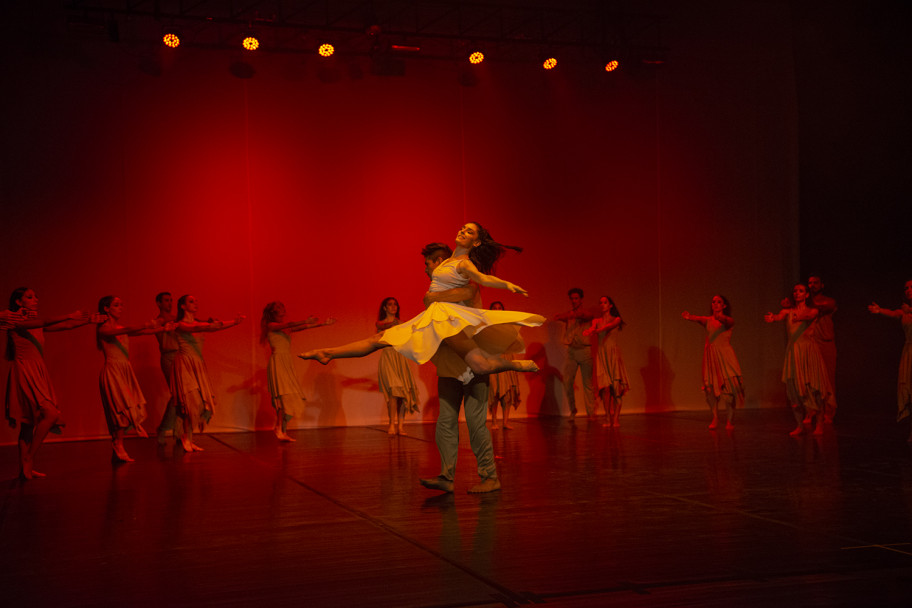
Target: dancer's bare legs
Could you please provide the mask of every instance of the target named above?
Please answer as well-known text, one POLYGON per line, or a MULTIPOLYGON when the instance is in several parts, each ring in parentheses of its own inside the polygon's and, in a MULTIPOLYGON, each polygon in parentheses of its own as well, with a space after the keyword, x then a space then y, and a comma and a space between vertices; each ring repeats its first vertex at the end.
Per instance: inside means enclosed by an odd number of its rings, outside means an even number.
POLYGON ((389 420, 388 435, 392 436, 397 434, 397 427, 396 423, 398 418, 400 426, 401 428, 401 420, 398 416, 400 399, 396 397, 390 397, 387 401, 387 408, 389 420))
MULTIPOLYGON (((474 374, 479 375, 498 373, 504 371, 535 372, 539 369, 533 360, 519 360, 511 361, 488 353, 482 349, 470 338, 462 332, 444 340, 466 363, 474 374)), ((300 354, 299 358, 316 360, 322 364, 328 364, 332 359, 343 358, 358 358, 363 357, 389 345, 381 342, 382 334, 376 334, 370 338, 347 344, 342 346, 324 349, 316 349, 300 354)))
POLYGON ((119 428, 114 431, 112 439, 113 439, 113 443, 114 459, 123 462, 133 462, 134 460, 128 454, 125 449, 123 441, 125 432, 123 428, 119 428))
MULTIPOLYGON (((203 405, 203 400, 197 389, 186 394, 186 417, 183 418, 179 436, 178 438, 183 448, 186 452, 199 451, 204 451, 203 448, 193 442, 193 431, 197 426, 199 422, 198 417, 203 405)), ((179 431, 176 424, 175 432, 179 431)))
POLYGON ((718 426, 718 399, 710 387, 706 392, 706 399, 712 414, 712 420, 708 428, 711 430, 715 430, 718 426))
POLYGON ((53 425, 58 421, 60 414, 59 410, 52 406, 46 405, 40 409, 40 421, 35 425, 22 424, 19 437, 20 463, 20 476, 25 479, 30 479, 46 477, 46 475, 33 469, 34 457, 53 425))
POLYGON ((804 407, 796 403, 792 408, 793 415, 796 421, 796 428, 790 432, 790 436, 798 436, 804 434, 804 422, 805 416, 804 407))
POLYGON ((724 400, 727 406, 727 413, 726 430, 731 430, 734 428, 733 421, 733 415, 734 415, 736 399, 734 395, 725 395, 724 400))

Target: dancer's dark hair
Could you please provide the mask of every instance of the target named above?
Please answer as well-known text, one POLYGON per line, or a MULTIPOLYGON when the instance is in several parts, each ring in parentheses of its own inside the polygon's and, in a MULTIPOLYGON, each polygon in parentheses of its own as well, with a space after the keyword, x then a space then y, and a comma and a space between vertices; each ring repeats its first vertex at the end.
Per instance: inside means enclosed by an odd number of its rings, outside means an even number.
POLYGON ((396 312, 394 316, 398 321, 400 318, 400 310, 401 308, 398 301, 395 297, 388 297, 383 299, 380 305, 378 313, 377 321, 383 321, 386 317, 385 305, 390 301, 395 302, 397 307, 396 312))
POLYGON ((602 296, 608 300, 609 306, 609 314, 614 317, 620 319, 621 321, 620 325, 618 326, 618 330, 622 330, 626 323, 623 319, 616 305, 613 300, 610 296, 602 296))
MULTIPOLYGON (((722 311, 725 316, 731 317, 731 306, 729 302, 725 296, 721 294, 714 294, 723 300, 723 309, 722 311)), ((712 310, 710 307, 710 312, 712 315, 712 310)))
POLYGON ((517 252, 522 252, 522 248, 499 243, 493 239, 491 235, 482 225, 477 222, 467 222, 475 225, 477 229, 478 244, 470 249, 468 255, 469 259, 473 262, 480 272, 487 274, 492 273, 497 262, 507 249, 513 250, 517 252))
POLYGON ((264 307, 261 319, 261 329, 260 342, 264 345, 266 342, 268 331, 268 323, 277 321, 278 308, 285 305, 280 301, 271 301, 264 307))
POLYGON ((425 245, 420 252, 423 258, 429 258, 433 260, 440 258, 446 259, 452 256, 452 250, 450 246, 441 242, 435 242, 425 245))

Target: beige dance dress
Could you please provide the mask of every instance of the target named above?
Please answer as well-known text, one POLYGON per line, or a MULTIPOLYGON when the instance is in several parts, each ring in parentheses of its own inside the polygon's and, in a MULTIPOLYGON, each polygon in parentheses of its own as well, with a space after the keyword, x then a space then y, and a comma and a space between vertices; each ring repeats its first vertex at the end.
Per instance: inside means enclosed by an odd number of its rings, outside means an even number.
MULTIPOLYGON (((57 400, 43 356, 44 338, 42 329, 30 329, 14 328, 8 330, 8 348, 12 357, 9 369, 5 400, 5 413, 10 426, 14 427, 18 424, 36 425, 41 417, 40 411, 49 406, 57 408, 57 400)), ((63 423, 59 422, 52 427, 51 432, 60 433, 63 423)))
MULTIPOLYGON (((422 313, 411 319, 384 331, 380 341, 391 346, 401 354, 420 364, 427 362, 433 357, 442 341, 461 332, 475 339, 477 344, 487 352, 496 355, 524 350, 518 331, 518 326, 539 326, 546 320, 542 316, 525 312, 479 309, 451 303, 434 302, 422 313)), ((461 260, 449 259, 440 264, 433 272, 430 291, 437 292, 467 285, 470 281, 458 273, 457 266, 461 260)), ((462 380, 467 381, 471 375, 467 375, 462 380)))
MULTIPOLYGON (((489 375, 489 406, 493 406, 499 402, 503 403, 502 407, 516 409, 520 401, 519 380, 519 376, 518 372, 511 370, 489 375)), ((505 353, 502 358, 509 360, 514 360, 516 356, 512 353, 505 353)))
POLYGON ((125 335, 102 338, 101 344, 105 359, 105 363, 100 375, 99 383, 102 402, 109 432, 113 434, 117 430, 138 427, 146 418, 145 400, 129 359, 128 346, 128 337, 125 335))
POLYGON ((279 410, 284 410, 286 419, 303 415, 306 398, 295 373, 291 351, 291 335, 281 331, 269 331, 266 337, 272 352, 267 365, 267 383, 273 406, 278 414, 279 410))
MULTIPOLYGON (((171 391, 174 398, 178 416, 184 425, 191 424, 191 429, 195 428, 202 431, 212 416, 216 405, 215 395, 202 354, 202 348, 204 339, 201 333, 176 331, 180 350, 172 368, 171 383, 171 391), (192 401, 188 398, 194 391, 198 392, 199 401, 192 401)), ((175 436, 182 437, 185 429, 178 423, 175 427, 175 436)))
POLYGON ((793 312, 789 312, 786 320, 789 339, 782 374, 782 380, 786 385, 787 396, 791 404, 795 405, 799 404, 814 411, 824 412, 832 399, 833 395, 825 364, 814 336, 815 326, 814 321, 801 321, 793 320, 793 312))
POLYGON ((403 399, 408 412, 415 413, 419 411, 418 389, 407 359, 393 348, 384 348, 381 353, 378 369, 378 382, 380 390, 387 402, 394 398, 399 398, 403 399))
POLYGON ((912 310, 904 313, 901 320, 905 336, 905 341, 902 353, 899 367, 898 386, 898 413, 897 420, 901 420, 912 415, 912 310))
POLYGON ((616 342, 616 336, 621 326, 617 326, 609 330, 598 332, 598 351, 596 377, 598 390, 609 389, 611 395, 619 399, 629 391, 629 378, 618 346, 616 342))
POLYGON ((718 399, 724 395, 732 397, 735 404, 744 402, 744 392, 741 369, 731 344, 732 328, 727 329, 723 323, 710 316, 705 324, 706 336, 703 359, 703 389, 706 393, 710 393, 718 399))

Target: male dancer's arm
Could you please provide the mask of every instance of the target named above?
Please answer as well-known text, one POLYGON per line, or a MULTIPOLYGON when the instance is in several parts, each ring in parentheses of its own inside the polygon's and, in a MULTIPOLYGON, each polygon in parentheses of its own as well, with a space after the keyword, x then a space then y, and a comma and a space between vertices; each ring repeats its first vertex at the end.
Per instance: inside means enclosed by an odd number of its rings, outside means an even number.
POLYGON ((481 300, 478 286, 475 282, 471 282, 464 287, 459 287, 441 291, 431 292, 427 292, 424 297, 425 308, 434 302, 445 302, 462 304, 477 308, 481 308, 481 300))

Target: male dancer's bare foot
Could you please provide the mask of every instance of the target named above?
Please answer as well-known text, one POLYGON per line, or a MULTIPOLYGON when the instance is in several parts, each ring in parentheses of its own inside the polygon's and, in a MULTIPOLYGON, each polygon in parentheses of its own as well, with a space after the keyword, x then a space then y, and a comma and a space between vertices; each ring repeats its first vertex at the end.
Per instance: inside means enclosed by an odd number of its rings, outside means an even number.
POLYGON ((419 479, 419 483, 425 488, 451 493, 453 492, 454 486, 453 481, 441 476, 431 478, 419 479))
POLYGON ((319 349, 315 350, 307 351, 299 355, 299 358, 306 359, 304 360, 311 359, 316 360, 323 365, 328 364, 332 359, 332 357, 327 350, 319 349))
POLYGON ((476 494, 485 493, 496 491, 501 489, 501 485, 498 478, 487 478, 480 483, 468 489, 468 493, 476 494))
POLYGON ((515 371, 524 372, 535 372, 539 371, 539 368, 533 360, 513 360, 515 371))

